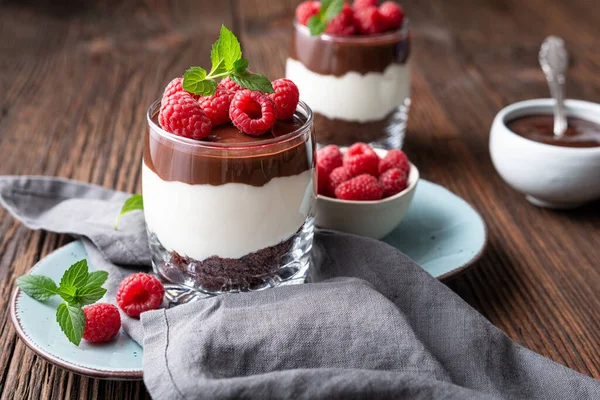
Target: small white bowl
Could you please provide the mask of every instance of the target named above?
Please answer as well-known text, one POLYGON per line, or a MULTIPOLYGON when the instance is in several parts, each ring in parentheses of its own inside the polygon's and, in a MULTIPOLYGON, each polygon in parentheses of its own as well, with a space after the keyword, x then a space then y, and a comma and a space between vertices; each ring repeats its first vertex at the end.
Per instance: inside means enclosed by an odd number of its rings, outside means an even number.
MULTIPOLYGON (((356 201, 342 200, 319 195, 317 201, 316 225, 321 228, 329 229, 380 239, 389 234, 402 220, 406 214, 412 201, 419 178, 419 171, 411 162, 407 188, 395 195, 381 200, 373 201, 356 201)), ((388 150, 374 149, 380 157, 384 157, 388 150)))
MULTIPOLYGON (((528 201, 537 206, 552 208, 573 208, 600 198, 600 147, 584 148, 575 148, 551 145, 537 142, 521 137, 507 128, 506 123, 522 116, 540 114, 553 114, 554 99, 535 99, 515 103, 504 108, 498 113, 493 122, 490 135, 490 152, 492 161, 498 173, 511 187, 525 194, 528 201)), ((568 116, 581 118, 600 124, 600 104, 576 100, 567 100, 565 104, 568 116)))

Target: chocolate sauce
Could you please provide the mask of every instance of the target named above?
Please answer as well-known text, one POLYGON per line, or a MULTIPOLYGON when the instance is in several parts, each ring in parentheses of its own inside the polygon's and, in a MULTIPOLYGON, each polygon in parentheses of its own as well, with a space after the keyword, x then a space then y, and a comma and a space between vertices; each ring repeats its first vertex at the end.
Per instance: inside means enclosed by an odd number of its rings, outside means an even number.
POLYGON ((517 118, 511 121, 506 124, 509 129, 522 137, 538 142, 557 146, 583 148, 600 147, 600 124, 595 123, 587 120, 571 117, 567 117, 568 125, 567 131, 560 137, 555 137, 553 132, 554 120, 553 115, 530 115, 517 118))
POLYGON ((290 57, 303 63, 305 67, 312 71, 320 74, 341 76, 352 71, 364 74, 371 72, 382 72, 392 63, 404 64, 408 57, 410 49, 410 42, 408 32, 403 30, 378 35, 348 36, 321 35, 312 37, 307 27, 295 23, 291 44, 290 57))
MULTIPOLYGON (((206 139, 196 143, 208 145, 204 147, 185 144, 162 136, 150 128, 146 135, 144 153, 144 164, 165 181, 176 181, 192 184, 208 184, 216 186, 228 183, 243 183, 254 186, 263 186, 273 178, 297 175, 313 167, 314 163, 313 143, 315 143, 314 132, 310 130, 279 142, 263 143, 270 140, 298 130, 306 122, 302 118, 295 117, 291 119, 277 122, 270 132, 260 136, 252 136, 244 134, 231 124, 224 125, 213 128, 212 135, 206 139), (214 143, 231 145, 229 146, 209 146, 214 143)), ((153 120, 158 127, 156 115, 153 120)))

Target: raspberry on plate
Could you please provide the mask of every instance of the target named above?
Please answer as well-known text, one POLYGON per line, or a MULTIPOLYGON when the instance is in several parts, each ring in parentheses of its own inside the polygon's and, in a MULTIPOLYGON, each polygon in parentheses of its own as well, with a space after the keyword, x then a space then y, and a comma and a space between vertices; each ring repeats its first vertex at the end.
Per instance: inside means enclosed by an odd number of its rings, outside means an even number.
POLYGON ((121 324, 120 313, 115 305, 106 303, 97 303, 83 308, 85 319, 85 329, 83 335, 83 339, 91 343, 106 342, 112 340, 118 334, 121 324))
POLYGON ((387 28, 387 21, 382 15, 377 7, 367 7, 369 8, 359 9, 355 13, 355 24, 357 29, 359 33, 364 34, 376 34, 384 32, 387 28))
POLYGON ((120 284, 116 296, 117 303, 122 310, 130 316, 137 317, 143 312, 159 308, 163 300, 164 294, 164 289, 162 284, 156 277, 143 273, 136 273, 125 278, 120 284))
POLYGON ((343 164, 352 175, 355 176, 362 174, 369 174, 377 177, 379 173, 379 164, 380 160, 379 157, 371 147, 364 143, 356 143, 349 147, 344 157, 343 164))
POLYGON ((340 184, 335 190, 335 194, 338 199, 347 200, 380 200, 383 195, 383 190, 381 185, 378 180, 374 176, 366 174, 362 174, 340 184))
POLYGON ((230 122, 229 121, 229 108, 235 93, 225 89, 217 89, 213 95, 201 97, 199 103, 202 109, 211 120, 212 126, 216 126, 230 122))
POLYGON ((329 185, 330 193, 335 193, 335 189, 342 183, 347 181, 354 177, 352 175, 345 167, 341 166, 334 169, 329 176, 329 185))
POLYGON ((406 155, 402 150, 397 149, 393 149, 388 151, 384 158, 380 161, 379 168, 379 172, 380 174, 386 171, 391 168, 397 168, 403 171, 407 174, 410 168, 409 161, 406 155))
POLYGON ((346 3, 343 8, 341 12, 330 21, 329 21, 325 30, 325 33, 330 34, 349 36, 353 35, 356 31, 356 27, 354 21, 354 10, 346 3))
POLYGON ((243 89, 240 85, 234 82, 230 77, 226 77, 220 81, 218 85, 218 89, 223 89, 228 90, 232 92, 236 92, 243 89))
POLYGON ((354 0, 352 7, 357 10, 359 9, 363 9, 371 7, 377 7, 378 5, 378 0, 354 0))
POLYGON ((333 145, 329 145, 317 151, 317 165, 321 165, 324 169, 328 176, 336 168, 342 166, 343 162, 343 156, 340 150, 337 146, 333 145))
POLYGON ((390 168, 384 172, 380 175, 379 180, 383 189, 383 197, 389 197, 401 192, 407 187, 408 175, 406 172, 397 168, 390 168))
POLYGON ((272 82, 272 85, 275 93, 269 95, 276 105, 277 109, 277 120, 283 120, 288 119, 293 117, 299 101, 299 92, 298 88, 291 80, 284 78, 278 79, 272 82))
POLYGON ((402 7, 398 4, 392 1, 386 1, 379 6, 379 11, 386 23, 386 30, 394 30, 400 28, 403 22, 404 16, 404 11, 402 7))
POLYGON ((305 1, 298 5, 295 12, 297 21, 303 25, 307 25, 309 19, 318 13, 320 9, 320 2, 316 1, 305 1))
POLYGON ((273 100, 267 95, 257 91, 245 90, 237 91, 232 101, 229 110, 229 115, 232 122, 238 129, 247 134, 255 136, 261 135, 268 131, 276 122, 276 106, 273 100))
POLYGON ((172 93, 174 94, 162 98, 158 120, 163 129, 176 135, 199 140, 204 138, 210 135, 212 125, 209 117, 205 114, 200 105, 187 91, 172 93))

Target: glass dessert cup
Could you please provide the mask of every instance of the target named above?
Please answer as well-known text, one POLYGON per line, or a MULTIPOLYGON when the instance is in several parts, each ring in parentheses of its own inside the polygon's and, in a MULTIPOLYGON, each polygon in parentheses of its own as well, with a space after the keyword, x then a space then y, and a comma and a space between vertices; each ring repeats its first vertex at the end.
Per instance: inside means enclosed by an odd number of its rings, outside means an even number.
POLYGON ((150 108, 147 115, 149 127, 146 135, 142 173, 144 208, 154 271, 166 282, 165 288, 169 301, 178 303, 223 293, 257 290, 288 284, 304 283, 309 267, 309 252, 312 246, 316 196, 315 175, 315 141, 312 111, 304 102, 299 103, 294 121, 296 125, 287 129, 279 136, 263 139, 249 138, 240 133, 234 142, 198 141, 174 135, 163 130, 156 121, 161 101, 157 101, 150 108))
POLYGON ((307 27, 295 21, 292 38, 290 54, 286 63, 286 77, 294 81, 299 88, 302 100, 309 104, 314 111, 318 144, 334 144, 348 146, 356 142, 366 142, 375 147, 388 148, 399 148, 403 143, 410 104, 410 65, 409 61, 410 45, 408 21, 398 30, 376 35, 341 36, 324 34, 312 37, 307 27))

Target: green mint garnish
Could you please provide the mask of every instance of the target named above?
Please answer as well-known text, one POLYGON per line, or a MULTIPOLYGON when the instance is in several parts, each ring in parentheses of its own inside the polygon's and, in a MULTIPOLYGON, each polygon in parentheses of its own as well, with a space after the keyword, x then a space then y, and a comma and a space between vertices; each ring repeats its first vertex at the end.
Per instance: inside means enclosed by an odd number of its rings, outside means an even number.
POLYGON ((81 307, 73 306, 63 302, 57 307, 56 319, 62 330, 70 341, 77 346, 80 344, 85 328, 85 318, 83 310, 81 307))
POLYGON ((41 275, 25 275, 20 277, 16 281, 17 285, 28 295, 38 301, 45 301, 57 294, 58 294, 58 288, 52 279, 41 275))
POLYGON ((241 86, 251 90, 260 91, 266 93, 275 93, 271 83, 264 75, 247 72, 248 64, 248 60, 242 57, 242 52, 240 44, 235 35, 228 29, 222 25, 219 39, 212 45, 211 56, 212 69, 208 73, 205 69, 196 66, 190 68, 184 73, 183 80, 183 88, 188 92, 199 95, 212 95, 216 91, 217 85, 216 79, 229 77, 235 82, 241 86))
POLYGON ((320 34, 324 32, 327 26, 328 21, 329 22, 341 12, 344 6, 344 0, 321 0, 321 6, 320 11, 315 15, 309 19, 307 24, 310 31, 311 35, 315 36, 320 34))
POLYGON ((122 216, 132 211, 137 210, 143 210, 143 199, 142 195, 138 194, 134 194, 125 201, 120 212, 115 221, 114 226, 115 231, 122 216))
POLYGON ((42 301, 47 300, 55 295, 59 295, 64 300, 57 308, 56 319, 68 339, 75 345, 79 345, 85 328, 85 320, 82 307, 94 303, 102 298, 107 291, 102 286, 108 277, 108 272, 99 270, 89 273, 86 259, 73 263, 63 275, 58 287, 51 278, 41 275, 25 275, 16 279, 18 287, 35 300, 42 301))

